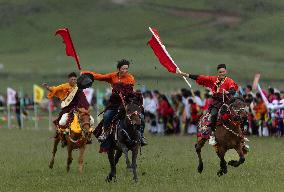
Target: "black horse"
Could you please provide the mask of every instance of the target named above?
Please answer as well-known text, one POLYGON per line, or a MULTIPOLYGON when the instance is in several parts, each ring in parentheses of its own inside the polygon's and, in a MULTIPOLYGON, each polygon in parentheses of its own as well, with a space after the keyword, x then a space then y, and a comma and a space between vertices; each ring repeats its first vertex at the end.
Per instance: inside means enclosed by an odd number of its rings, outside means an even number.
POLYGON ((136 170, 137 166, 136 162, 138 154, 139 149, 141 146, 141 134, 140 129, 142 122, 142 107, 134 101, 132 100, 128 103, 123 105, 123 109, 118 121, 117 125, 112 130, 112 134, 111 136, 113 140, 113 144, 108 152, 108 157, 111 168, 110 172, 106 178, 106 181, 109 182, 116 179, 116 166, 123 152, 126 159, 127 169, 132 170, 133 174, 133 179, 136 183, 138 181, 137 172, 136 170), (132 162, 131 164, 128 155, 129 149, 132 153, 132 162))

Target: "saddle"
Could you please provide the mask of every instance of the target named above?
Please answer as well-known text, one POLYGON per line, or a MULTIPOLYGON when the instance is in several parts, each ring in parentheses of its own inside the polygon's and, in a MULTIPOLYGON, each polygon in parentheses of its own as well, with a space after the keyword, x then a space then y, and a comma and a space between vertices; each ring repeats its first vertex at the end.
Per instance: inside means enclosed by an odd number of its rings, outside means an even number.
MULTIPOLYGON (((112 121, 109 127, 105 128, 105 132, 109 133, 108 134, 108 135, 118 126, 119 120, 120 119, 116 119, 112 121)), ((93 133, 96 138, 97 138, 102 134, 103 120, 103 118, 94 130, 94 132, 93 133)))

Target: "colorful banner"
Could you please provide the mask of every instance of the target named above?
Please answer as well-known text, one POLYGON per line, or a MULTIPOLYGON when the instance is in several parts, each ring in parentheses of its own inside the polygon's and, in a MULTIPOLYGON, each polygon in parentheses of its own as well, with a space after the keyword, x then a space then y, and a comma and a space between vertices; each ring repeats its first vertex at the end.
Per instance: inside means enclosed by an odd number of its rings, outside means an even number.
POLYGON ((42 99, 43 101, 44 95, 44 89, 41 87, 35 84, 33 86, 33 99, 35 103, 41 103, 42 99))
POLYGON ((8 105, 15 104, 16 104, 16 96, 17 92, 13 89, 9 87, 7 89, 7 103, 8 105))

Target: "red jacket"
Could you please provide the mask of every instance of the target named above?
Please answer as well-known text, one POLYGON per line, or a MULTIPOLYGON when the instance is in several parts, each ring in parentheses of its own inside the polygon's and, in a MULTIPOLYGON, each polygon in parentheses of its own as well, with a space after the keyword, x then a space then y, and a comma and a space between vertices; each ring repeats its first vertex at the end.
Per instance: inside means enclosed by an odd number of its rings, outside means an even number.
POLYGON ((210 88, 213 94, 217 93, 221 93, 224 91, 222 90, 228 91, 232 88, 236 91, 238 90, 238 86, 231 78, 227 77, 222 81, 220 82, 218 78, 218 76, 209 76, 199 75, 196 80, 196 82, 200 85, 210 88))

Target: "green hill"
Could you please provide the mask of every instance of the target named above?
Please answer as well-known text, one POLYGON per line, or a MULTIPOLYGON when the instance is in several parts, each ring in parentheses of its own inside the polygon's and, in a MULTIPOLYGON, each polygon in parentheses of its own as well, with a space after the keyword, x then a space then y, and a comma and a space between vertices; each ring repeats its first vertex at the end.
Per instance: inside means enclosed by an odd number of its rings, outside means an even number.
MULTIPOLYGON (((228 63, 230 75, 240 83, 252 83, 255 72, 262 72, 261 82, 266 85, 271 84, 283 89, 284 78, 282 74, 284 67, 283 63, 284 59, 282 37, 284 30, 282 23, 284 15, 284 1, 268 0, 240 0, 236 1, 216 0, 201 0, 197 1, 181 0, 177 1, 165 0, 105 0, 87 1, 65 0, 47 0, 43 1, 29 0, 0 0, 0 7, 0 63, 4 66, 0 71, 1 92, 9 85, 17 89, 21 87, 28 91, 33 83, 39 84, 45 81, 56 84, 62 82, 67 73, 76 70, 75 62, 72 58, 66 57, 62 40, 54 35, 55 30, 64 26, 69 28, 83 68, 103 73, 115 70, 116 61, 122 58, 130 59, 133 63, 130 70, 138 79, 138 86, 144 84, 150 88, 173 90, 186 86, 183 80, 169 73, 161 67, 151 50, 146 44, 151 35, 148 30, 149 26, 156 27, 168 50, 182 70, 193 73, 214 74, 217 63, 228 63), (172 81, 170 86, 168 80, 172 81)), ((99 87, 106 86, 102 82, 95 85, 99 87)))

